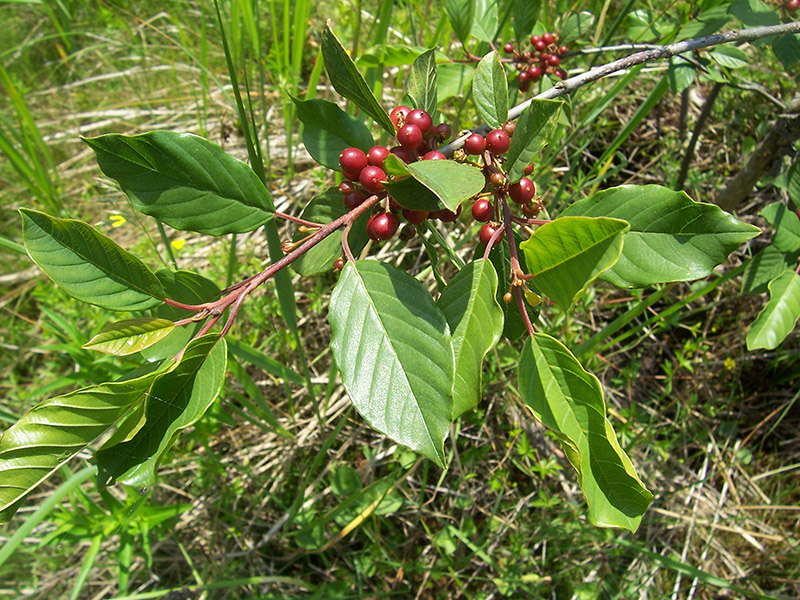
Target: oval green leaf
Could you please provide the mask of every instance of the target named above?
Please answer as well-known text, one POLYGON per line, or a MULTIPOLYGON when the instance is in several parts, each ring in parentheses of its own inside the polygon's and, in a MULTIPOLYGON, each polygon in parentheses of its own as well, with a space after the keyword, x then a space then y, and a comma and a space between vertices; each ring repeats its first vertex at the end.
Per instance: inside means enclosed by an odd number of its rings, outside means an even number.
POLYGON ((748 331, 746 341, 748 350, 763 349, 771 350, 777 347, 794 328, 797 321, 800 316, 800 276, 792 270, 786 270, 768 284, 770 296, 769 302, 759 314, 748 331))
POLYGON ((800 219, 794 211, 789 210, 783 202, 774 202, 763 208, 759 213, 768 222, 776 229, 772 239, 772 244, 782 252, 793 252, 800 249, 800 219))
POLYGON ((600 274, 609 269, 618 259, 622 250, 623 236, 629 227, 628 223, 619 219, 578 217, 561 217, 537 229, 531 237, 520 245, 520 249, 524 252, 528 269, 533 276, 531 281, 536 288, 559 304, 563 309, 568 310, 576 300, 600 274))
POLYGON ((374 429, 445 467, 444 444, 451 422, 454 357, 450 332, 446 319, 422 284, 406 273, 388 265, 374 261, 358 261, 347 264, 331 296, 329 318, 332 330, 332 351, 351 401, 358 411, 374 429))
POLYGON ((500 127, 508 118, 508 86, 503 66, 498 55, 495 51, 491 51, 480 60, 472 84, 474 101, 478 112, 481 119, 494 128, 500 127))
POLYGON ((452 418, 454 419, 477 406, 481 396, 481 372, 483 359, 499 340, 504 326, 503 310, 496 299, 498 284, 496 271, 489 260, 479 259, 468 264, 458 272, 449 283, 436 303, 444 314, 450 327, 456 364, 453 386, 453 399, 452 418))
POLYGON ((56 283, 70 295, 78 300, 111 310, 122 311, 142 310, 160 304, 164 297, 164 290, 153 272, 137 258, 89 225, 77 220, 56 218, 35 210, 19 209, 23 219, 23 237, 26 248, 33 261, 56 283))
POLYGON ((463 43, 467 41, 472 26, 475 7, 475 0, 444 0, 443 4, 452 28, 458 39, 463 43))
POLYGON ((305 146, 311 156, 319 163, 329 168, 340 171, 339 156, 345 148, 356 147, 366 152, 375 144, 368 129, 361 121, 346 113, 334 103, 323 99, 315 99, 304 101, 292 97, 297 110, 297 116, 303 124, 302 138, 305 146))
POLYGON ((423 52, 415 59, 406 83, 406 92, 412 100, 414 108, 422 109, 428 112, 434 120, 437 110, 437 81, 436 48, 423 52))
POLYGON ((411 163, 407 167, 413 178, 419 182, 439 198, 448 209, 455 210, 464 201, 482 191, 485 184, 485 179, 483 173, 475 167, 450 160, 428 160, 411 163))
POLYGON ((706 276, 743 242, 759 234, 760 229, 744 223, 714 205, 694 202, 685 193, 654 185, 639 186, 622 186, 608 189, 571 205, 563 214, 574 216, 610 217, 628 221, 631 227, 625 238, 622 254, 618 262, 601 277, 619 287, 644 287, 657 283, 695 280, 706 276))
POLYGON ((538 333, 526 341, 521 354, 518 370, 520 394, 537 419, 556 434, 569 460, 577 472, 579 482, 588 506, 590 522, 600 527, 620 527, 635 532, 642 517, 653 497, 638 477, 629 458, 619 444, 612 426, 606 415, 606 408, 600 383, 594 375, 586 371, 566 347, 549 335, 538 333))
POLYGON ((95 151, 100 168, 108 176, 117 181, 139 211, 156 218, 176 229, 214 235, 248 232, 267 222, 274 212, 271 196, 262 182, 248 165, 226 153, 214 143, 195 135, 165 131, 156 131, 137 136, 105 135, 83 140, 95 151))
POLYGON ((548 141, 554 129, 563 102, 555 100, 532 99, 531 103, 523 112, 518 119, 510 147, 505 159, 509 181, 516 182, 522 178, 527 165, 532 164, 539 156, 541 150, 548 141))
POLYGON ((133 354, 151 346, 167 336, 175 327, 172 321, 159 318, 136 318, 115 322, 105 327, 82 347, 117 356, 124 356, 133 354))
POLYGON ((798 252, 784 253, 772 245, 765 247, 747 262, 742 278, 741 294, 759 294, 767 292, 769 282, 797 264, 798 258, 798 252))

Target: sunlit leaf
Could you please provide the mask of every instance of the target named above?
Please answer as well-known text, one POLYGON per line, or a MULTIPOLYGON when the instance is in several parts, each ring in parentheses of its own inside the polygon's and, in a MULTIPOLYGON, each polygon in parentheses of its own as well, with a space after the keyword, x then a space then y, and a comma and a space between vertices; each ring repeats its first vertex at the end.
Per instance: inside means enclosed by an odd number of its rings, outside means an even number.
POLYGON ((174 328, 174 323, 169 320, 157 318, 137 318, 115 322, 105 327, 82 347, 111 355, 123 356, 135 353, 153 345, 168 335, 174 328))
POLYGON ((769 283, 768 287, 770 296, 769 302, 756 318, 748 331, 746 339, 748 350, 763 349, 771 350, 777 347, 794 328, 797 321, 800 316, 800 276, 791 269, 785 271, 769 283))

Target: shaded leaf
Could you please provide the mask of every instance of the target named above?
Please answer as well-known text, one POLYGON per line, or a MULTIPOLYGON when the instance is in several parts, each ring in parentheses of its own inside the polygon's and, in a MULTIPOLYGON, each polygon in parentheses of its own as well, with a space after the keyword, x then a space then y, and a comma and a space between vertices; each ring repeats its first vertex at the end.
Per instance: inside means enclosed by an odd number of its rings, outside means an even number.
POLYGON ((413 108, 418 108, 427 111, 433 119, 437 110, 437 80, 436 49, 434 48, 423 53, 416 58, 412 66, 411 71, 406 82, 406 91, 413 102, 413 108))
POLYGON ((557 121, 563 102, 554 100, 533 99, 530 104, 523 112, 518 119, 506 158, 505 166, 508 174, 509 181, 513 183, 519 181, 523 176, 525 167, 538 158, 542 148, 548 141, 557 121))
POLYGON ((792 268, 797 264, 798 252, 784 253, 774 246, 769 244, 748 261, 743 274, 741 292, 745 294, 760 294, 768 291, 768 283, 788 269, 792 268))
POLYGON ((783 202, 774 202, 763 208, 759 213, 766 220, 775 228, 775 232, 772 238, 772 244, 777 248, 783 252, 793 252, 800 249, 800 217, 793 211, 789 210, 783 202))
POLYGON ((433 211, 441 208, 437 199, 448 209, 454 210, 463 202, 483 190, 485 183, 484 175, 478 168, 451 160, 427 160, 406 164, 391 154, 385 161, 386 171, 398 174, 407 173, 412 176, 413 182, 406 178, 388 182, 385 187, 400 205, 408 209, 433 211))
POLYGON ((171 371, 158 376, 147 394, 144 423, 130 439, 103 449, 96 454, 99 472, 97 479, 105 485, 114 480, 141 487, 154 484, 157 466, 164 454, 174 442, 179 432, 199 420, 220 392, 224 378, 227 356, 225 341, 212 334, 194 340, 189 344, 178 365, 171 371))
POLYGON ((389 265, 373 261, 359 261, 346 265, 331 296, 329 314, 332 331, 332 351, 352 403, 370 425, 396 442, 408 446, 441 466, 445 465, 444 446, 451 420, 454 356, 449 327, 444 316, 422 284, 408 274, 389 265))
POLYGON ((756 318, 748 331, 746 339, 748 350, 763 349, 771 350, 777 347, 794 328, 797 321, 800 316, 800 276, 791 269, 785 271, 769 283, 768 287, 770 296, 769 302, 756 318))
POLYGON ((499 340, 503 327, 503 311, 496 298, 498 285, 497 275, 491 262, 482 258, 468 264, 457 273, 442 292, 437 304, 444 314, 450 327, 455 358, 455 376, 453 384, 453 399, 452 418, 454 419, 477 406, 481 393, 481 374, 483 358, 499 340))
POLYGON ((609 269, 618 259, 622 249, 623 235, 629 228, 628 223, 619 219, 579 217, 561 217, 537 229, 531 237, 520 245, 520 249, 524 252, 528 269, 535 276, 530 280, 536 288, 559 304, 563 309, 568 310, 576 300, 600 274, 609 269))
POLYGON ((113 134, 83 139, 95 152, 99 166, 105 174, 118 182, 137 210, 154 217, 176 229, 215 235, 248 232, 267 222, 272 216, 274 209, 271 197, 263 183, 248 165, 224 152, 218 145, 196 135, 166 131, 154 131, 142 135, 128 136, 113 134))
POLYGON ((175 327, 173 322, 165 319, 155 318, 136 318, 115 322, 105 327, 82 347, 111 355, 124 356, 133 354, 153 345, 169 334, 175 327))
POLYGON ((589 34, 594 23, 594 15, 584 10, 583 12, 572 14, 565 20, 561 27, 559 37, 559 44, 568 45, 579 39, 589 39, 589 34))
POLYGON ((474 69, 468 65, 459 63, 446 63, 437 66, 438 92, 438 102, 440 103, 449 98, 456 96, 460 96, 465 93, 467 87, 471 82, 474 76, 474 69))
POLYGON ((327 23, 322 35, 322 50, 325 66, 331 83, 338 93, 351 100, 360 108, 375 119, 378 124, 391 135, 395 135, 395 130, 387 112, 383 109, 346 51, 327 23))
POLYGON ((466 41, 470 33, 474 16, 475 4, 475 0, 444 0, 443 4, 451 25, 457 37, 462 43, 466 41))
POLYGON ((512 24, 514 28, 515 36, 517 40, 523 41, 530 36, 532 30, 538 19, 542 4, 541 0, 513 0, 512 7, 512 13, 513 15, 512 24))
POLYGON ((499 25, 498 14, 498 0, 474 0, 475 5, 474 9, 472 25, 470 31, 471 35, 483 41, 488 42, 493 41, 499 25))
POLYGON ((315 99, 304 101, 292 97, 297 109, 297 116, 303 124, 303 142, 310 155, 320 164, 340 172, 339 156, 345 148, 355 147, 367 152, 374 144, 373 139, 367 127, 359 120, 343 111, 338 105, 323 99, 315 99))
POLYGON ((606 408, 600 383, 595 376, 586 371, 566 347, 549 335, 538 333, 526 341, 521 354, 518 371, 520 394, 538 420, 555 432, 567 456, 577 473, 579 482, 588 506, 590 523, 604 527, 620 527, 635 532, 642 517, 653 497, 638 477, 630 460, 619 444, 612 426, 606 415, 606 408))
POLYGON ((111 310, 141 310, 160 304, 164 297, 164 290, 153 272, 136 257, 86 223, 76 220, 56 218, 35 210, 19 209, 23 219, 23 239, 29 255, 40 268, 73 298, 111 310))
POLYGON ((628 221, 632 227, 625 237, 621 258, 611 269, 601 276, 618 287, 644 287, 657 283, 695 280, 706 276, 744 241, 758 235, 759 229, 744 223, 714 205, 694 202, 685 193, 654 185, 639 186, 622 186, 605 190, 571 205, 563 214, 616 218, 628 221))
POLYGON ((474 101, 478 112, 481 119, 494 128, 500 127, 508 118, 508 86, 503 66, 498 55, 495 51, 491 51, 481 59, 476 70, 472 84, 474 101))

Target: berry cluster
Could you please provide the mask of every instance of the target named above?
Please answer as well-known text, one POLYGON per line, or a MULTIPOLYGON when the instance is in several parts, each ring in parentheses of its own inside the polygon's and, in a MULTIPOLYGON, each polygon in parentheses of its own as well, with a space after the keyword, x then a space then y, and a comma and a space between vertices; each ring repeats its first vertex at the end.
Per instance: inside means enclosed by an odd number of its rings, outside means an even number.
POLYGON ((431 213, 401 208, 388 196, 383 184, 388 178, 383 168, 385 159, 391 152, 406 163, 422 160, 446 159, 445 155, 437 150, 438 144, 451 136, 451 128, 446 122, 434 126, 430 114, 422 109, 412 109, 401 105, 391 111, 390 118, 395 127, 398 145, 392 147, 374 146, 366 153, 357 148, 347 148, 340 153, 339 161, 345 180, 339 186, 345 206, 351 210, 361 204, 372 194, 388 199, 379 213, 371 215, 367 225, 368 236, 375 241, 387 240, 394 236, 399 226, 398 213, 410 224, 417 225, 429 218, 437 218, 443 221, 454 221, 458 214, 448 210, 431 213))
POLYGON ((784 9, 788 12, 795 13, 799 7, 800 9, 800 0, 786 0, 783 5, 784 9))
POLYGON ((532 50, 517 50, 512 42, 508 42, 502 47, 505 53, 512 56, 516 67, 519 72, 518 79, 519 90, 524 93, 528 91, 530 84, 537 81, 544 75, 554 75, 562 80, 567 78, 567 74, 560 66, 561 58, 568 50, 567 46, 558 44, 558 34, 554 32, 546 32, 540 36, 532 35, 530 39, 532 50))

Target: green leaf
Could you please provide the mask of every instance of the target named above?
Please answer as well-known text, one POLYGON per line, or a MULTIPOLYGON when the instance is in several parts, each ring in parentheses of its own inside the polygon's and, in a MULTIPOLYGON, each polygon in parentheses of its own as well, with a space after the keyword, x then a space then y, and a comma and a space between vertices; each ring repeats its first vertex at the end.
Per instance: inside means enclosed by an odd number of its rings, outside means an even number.
POLYGON ((562 25, 559 36, 559 44, 568 45, 579 39, 589 39, 589 33, 594 23, 594 15, 589 12, 586 11, 569 15, 562 25))
POLYGON ((748 350, 763 349, 771 350, 777 347, 794 328, 797 321, 800 316, 800 276, 790 269, 785 271, 769 283, 770 300, 763 310, 758 315, 748 331, 746 341, 748 350))
POLYGON ((35 210, 19 209, 23 220, 23 237, 26 248, 33 261, 56 283, 75 299, 111 310, 141 310, 160 304, 164 297, 164 290, 155 275, 136 257, 86 223, 76 220, 56 218, 35 210))
POLYGON ((466 42, 471 30, 474 15, 475 5, 475 0, 443 0, 444 7, 451 25, 457 37, 462 43, 466 42))
POLYGON ((730 7, 730 12, 742 21, 742 24, 746 27, 751 27, 768 26, 780 24, 780 19, 777 13, 765 3, 760 0, 735 0, 730 7))
POLYGON ((200 419, 220 392, 224 379, 227 356, 226 342, 213 333, 194 340, 189 344, 178 365, 169 372, 157 377, 147 395, 144 424, 130 439, 103 449, 96 454, 99 472, 98 479, 104 486, 113 480, 140 487, 153 485, 158 464, 179 433, 200 419))
POLYGON ((525 167, 533 162, 538 157, 542 148, 547 142, 556 124, 560 109, 563 105, 563 101, 533 99, 530 104, 523 112, 518 119, 509 150, 506 155, 506 168, 510 183, 518 182, 523 176, 525 167))
POLYGON ((438 102, 440 103, 449 98, 456 96, 460 96, 465 93, 467 87, 471 82, 474 76, 474 69, 465 64, 457 63, 446 63, 437 66, 438 90, 438 102))
POLYGON ((73 457, 102 435, 124 416, 130 409, 143 400, 159 372, 152 372, 138 378, 93 386, 43 401, 35 406, 13 425, 5 431, 0 439, 0 522, 8 522, 29 493, 73 457))
POLYGON ((443 467, 445 463, 444 444, 451 421, 454 356, 450 332, 446 319, 422 284, 408 274, 389 265, 373 261, 359 261, 347 264, 331 296, 329 314, 332 331, 331 350, 342 375, 343 383, 354 406, 370 425, 396 442, 407 446, 443 467))
POLYGON ((499 27, 498 12, 498 0, 474 0, 474 6, 473 19, 470 32, 473 37, 486 42, 492 42, 499 27))
POLYGON ((351 100, 360 108, 375 119, 378 124, 391 135, 395 135, 395 130, 387 112, 383 109, 346 51, 327 23, 322 35, 322 50, 325 66, 331 83, 338 93, 351 100))
MULTIPOLYGON (((326 238, 303 255, 290 266, 301 276, 309 276, 331 270, 336 259, 342 255, 342 230, 338 230, 326 238)), ((301 213, 300 218, 317 223, 326 224, 345 214, 347 210, 343 203, 343 196, 336 187, 331 187, 321 194, 313 198, 301 213)), ((357 255, 364 247, 368 241, 366 226, 369 217, 369 213, 365 213, 355 221, 348 235, 348 243, 352 252, 357 255)), ((294 236, 294 241, 299 241, 310 234, 298 231, 294 236)))
POLYGON ((481 395, 481 373, 483 358, 498 342, 503 329, 503 311, 496 298, 498 285, 496 272, 490 260, 479 259, 468 264, 457 273, 444 290, 437 303, 445 316, 450 327, 456 364, 453 386, 453 397, 452 418, 454 419, 477 406, 481 395))
POLYGON ((800 60, 800 35, 794 34, 784 34, 786 35, 777 36, 772 43, 772 47, 773 51, 786 70, 792 67, 800 60))
POLYGON ((608 189, 571 205, 563 214, 573 216, 611 217, 628 221, 632 227, 625 237, 622 255, 613 268, 603 274, 603 278, 620 287, 644 287, 657 283, 695 280, 706 276, 743 242, 759 234, 760 229, 744 223, 714 205, 694 202, 685 193, 654 185, 639 186, 622 186, 608 189))
POLYGON ((800 209, 800 160, 795 159, 787 172, 787 183, 788 181, 787 189, 790 198, 796 210, 800 209))
POLYGON ((531 33, 534 26, 538 20, 542 2, 539 0, 512 0, 512 13, 513 17, 512 22, 514 29, 516 39, 521 41, 526 40, 531 33))
POLYGON ((714 47, 709 53, 709 56, 714 62, 723 67, 734 69, 750 67, 751 61, 745 52, 735 46, 726 44, 714 47))
POLYGON ((419 55, 413 64, 408 78, 406 82, 406 91, 413 102, 413 107, 426 110, 433 118, 437 110, 437 80, 436 49, 434 48, 419 55))
POLYGON ((479 63, 472 83, 474 100, 478 112, 481 119, 494 128, 500 127, 508 118, 508 86, 502 63, 496 51, 490 51, 479 63))
POLYGON ((775 232, 772 239, 772 244, 777 248, 783 252, 793 252, 800 249, 800 219, 794 211, 789 210, 783 202, 774 202, 763 208, 759 213, 763 218, 775 228, 775 232))
POLYGON ((521 354, 518 370, 520 394, 538 420, 555 432, 568 458, 575 469, 589 510, 588 519, 595 525, 605 527, 620 527, 635 532, 653 496, 639 479, 629 458, 620 446, 612 426, 606 415, 606 408, 600 383, 595 376, 585 370, 565 346, 550 336, 542 333, 538 333, 526 341, 521 354))
POLYGON ((730 6, 726 3, 719 6, 702 10, 696 18, 692 18, 689 22, 682 26, 676 37, 676 41, 678 41, 711 35, 719 31, 731 18, 729 11, 730 6))
POLYGON ((534 276, 531 281, 536 288, 559 304, 564 310, 568 310, 578 298, 600 274, 609 269, 618 259, 622 250, 623 236, 629 229, 628 223, 619 219, 579 217, 561 217, 537 229, 531 237, 520 245, 520 249, 524 252, 528 269, 534 276))
POLYGON ((482 191, 485 185, 485 178, 482 172, 473 166, 449 160, 428 160, 410 163, 407 167, 412 177, 436 195, 448 209, 455 210, 464 201, 482 191))
POLYGON ((153 345, 169 334, 175 327, 173 322, 165 319, 155 318, 136 318, 115 322, 105 327, 82 347, 117 356, 124 356, 133 354, 153 345))
POLYGON ((748 261, 742 277, 741 294, 760 294, 768 291, 768 283, 788 269, 792 269, 797 264, 798 252, 784 253, 774 246, 769 244, 748 261))
MULTIPOLYGON (((214 282, 196 273, 184 270, 172 271, 168 268, 162 268, 155 273, 166 291, 167 298, 189 305, 198 305, 217 299, 220 294, 220 290, 214 282)), ((176 328, 163 339, 149 347, 142 349, 141 353, 149 361, 161 360, 176 355, 189 341, 203 324, 199 323, 193 326, 189 325, 176 328)), ((174 322, 192 316, 192 312, 188 311, 165 304, 160 304, 153 312, 153 316, 174 322)))
POLYGON ((315 99, 304 101, 292 97, 297 109, 297 116, 303 124, 303 142, 310 155, 320 164, 340 172, 339 156, 345 148, 356 147, 366 152, 375 144, 368 129, 361 121, 346 113, 335 104, 324 99, 315 99))
POLYGON ((154 217, 176 229, 215 235, 247 232, 255 229, 269 220, 274 212, 271 196, 262 182, 247 164, 225 153, 219 146, 199 136, 165 131, 154 132, 133 136, 111 134, 83 140, 95 151, 100 168, 105 174, 118 182, 137 210, 154 217))
POLYGON ((670 87, 672 92, 677 94, 689 87, 694 83, 696 74, 694 66, 683 58, 679 56, 676 56, 671 59, 668 74, 670 87))

